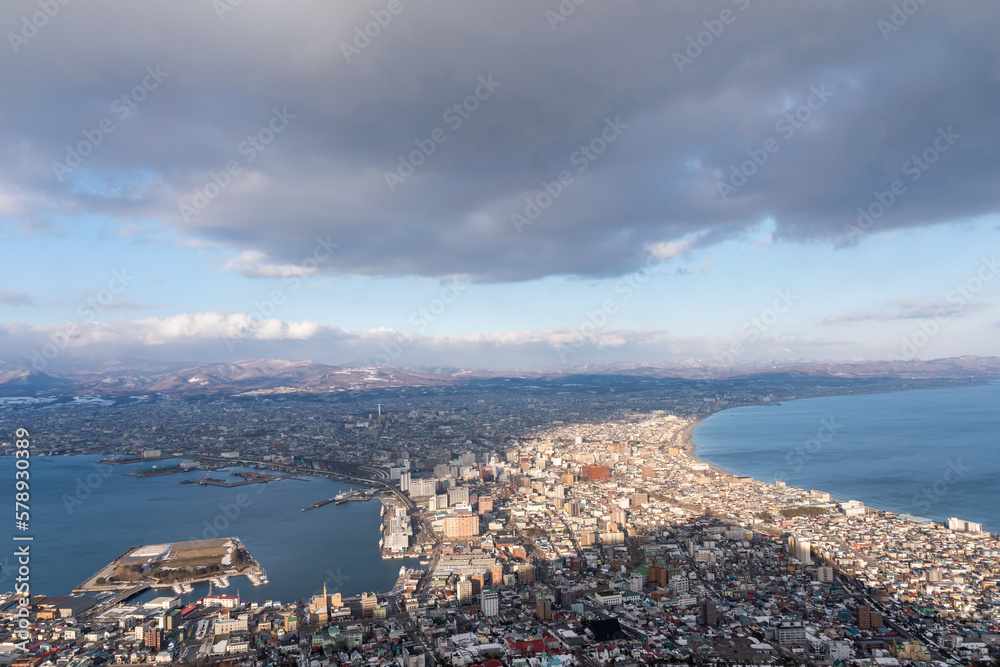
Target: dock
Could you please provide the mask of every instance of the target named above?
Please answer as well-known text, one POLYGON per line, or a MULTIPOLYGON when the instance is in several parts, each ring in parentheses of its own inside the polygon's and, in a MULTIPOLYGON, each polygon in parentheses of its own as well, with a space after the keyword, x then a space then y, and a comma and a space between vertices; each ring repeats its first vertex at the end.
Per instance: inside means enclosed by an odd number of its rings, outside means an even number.
POLYGON ((329 498, 331 499, 322 500, 302 509, 303 512, 309 510, 318 508, 326 505, 332 502, 336 502, 334 498, 329 498))
POLYGON ((261 476, 260 478, 246 479, 236 482, 232 482, 221 479, 208 477, 197 479, 184 480, 179 483, 183 484, 196 484, 204 486, 213 486, 229 488, 265 483, 283 480, 310 481, 292 474, 283 476, 261 476))

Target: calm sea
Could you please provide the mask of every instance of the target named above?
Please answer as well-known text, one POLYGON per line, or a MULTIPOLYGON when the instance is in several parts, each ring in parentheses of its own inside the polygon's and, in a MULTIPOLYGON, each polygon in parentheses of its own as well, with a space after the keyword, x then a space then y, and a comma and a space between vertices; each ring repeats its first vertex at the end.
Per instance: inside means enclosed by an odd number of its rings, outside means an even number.
MULTIPOLYGON (((0 458, 0 487, 8 489, 9 523, 3 533, 32 535, 31 592, 63 596, 131 546, 227 536, 238 536, 268 573, 270 584, 253 588, 246 578, 233 578, 228 588, 217 592, 239 594, 243 600, 290 602, 320 592, 325 581, 329 591, 353 596, 364 591, 387 592, 395 583, 400 566, 417 567, 416 560, 381 560, 378 546, 381 504, 374 500, 326 506, 303 512, 304 507, 355 487, 323 478, 308 477, 306 481, 289 480, 232 488, 179 484, 184 479, 204 477, 203 471, 140 479, 121 474, 135 468, 149 468, 152 464, 113 466, 96 464, 97 456, 35 457, 31 459, 31 525, 27 534, 14 529, 14 458, 0 458)), ((12 590, 17 566, 12 557, 15 542, 0 552, 0 591, 12 590)), ((184 596, 184 602, 207 593, 207 584, 184 596)), ((211 473, 211 477, 232 479, 229 473, 247 468, 235 468, 211 473)), ((160 465, 176 465, 177 460, 156 462, 160 465)), ((148 591, 141 600, 158 595, 148 591)), ((170 588, 157 594, 173 595, 170 588)))
POLYGON ((765 481, 785 480, 789 486, 826 491, 840 500, 857 499, 872 507, 944 521, 950 516, 981 523, 987 531, 1000 533, 1000 383, 986 386, 816 398, 791 401, 778 405, 741 407, 713 414, 695 430, 693 440, 698 456, 726 470, 765 481))

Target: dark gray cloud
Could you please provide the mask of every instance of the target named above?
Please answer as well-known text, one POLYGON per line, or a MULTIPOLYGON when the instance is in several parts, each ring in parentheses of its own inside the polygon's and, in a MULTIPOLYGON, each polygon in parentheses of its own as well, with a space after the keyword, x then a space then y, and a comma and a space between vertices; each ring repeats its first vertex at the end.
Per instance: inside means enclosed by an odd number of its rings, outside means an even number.
POLYGON ((747 0, 691 3, 587 2, 553 29, 545 9, 557 10, 557 2, 410 2, 347 62, 342 48, 390 3, 351 0, 240 4, 220 18, 212 2, 193 0, 151 3, 97 1, 68 3, 34 32, 25 26, 40 5, 24 2, 0 5, 0 26, 7 35, 0 67, 6 93, 0 103, 0 196, 5 214, 25 232, 51 233, 77 214, 100 214, 127 226, 152 219, 252 255, 260 266, 295 266, 314 253, 318 238, 339 244, 340 253, 317 268, 320 273, 435 276, 467 274, 480 281, 511 281, 556 274, 607 276, 635 270, 656 245, 692 238, 695 245, 719 242, 773 217, 775 239, 848 245, 873 231, 970 219, 997 212, 1000 138, 999 5, 964 1, 922 4, 891 33, 892 3, 857 0, 823 3, 747 0), (384 176, 419 145, 435 150, 391 191, 384 176), (511 214, 531 217, 531 202, 546 203, 545 182, 555 200, 518 233, 511 214), (202 210, 184 215, 178 205, 205 191, 218 194, 202 210), (93 144, 79 166, 69 169, 66 145, 93 144), (607 140, 606 151, 590 160, 579 148, 607 140), (469 98, 470 113, 448 111, 469 98), (913 162, 927 150, 928 164, 913 162))

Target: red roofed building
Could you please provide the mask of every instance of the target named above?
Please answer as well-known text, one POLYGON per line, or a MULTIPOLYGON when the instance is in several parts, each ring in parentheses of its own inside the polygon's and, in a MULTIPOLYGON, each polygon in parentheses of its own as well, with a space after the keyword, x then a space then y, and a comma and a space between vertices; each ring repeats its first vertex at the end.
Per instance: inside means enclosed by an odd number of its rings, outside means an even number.
POLYGON ((505 647, 510 651, 523 655, 541 653, 545 650, 545 645, 544 640, 540 639, 517 641, 510 637, 505 640, 505 647))
POLYGON ((581 477, 586 480, 595 481, 610 479, 610 467, 606 466, 583 466, 581 473, 581 477))

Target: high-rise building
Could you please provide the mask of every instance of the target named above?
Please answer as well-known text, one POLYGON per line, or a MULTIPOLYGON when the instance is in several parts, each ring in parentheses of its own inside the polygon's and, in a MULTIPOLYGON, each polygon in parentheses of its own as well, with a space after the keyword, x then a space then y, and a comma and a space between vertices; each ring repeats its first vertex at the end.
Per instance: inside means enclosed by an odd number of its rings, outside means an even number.
POLYGON ((493 512, 493 499, 488 496, 480 496, 478 502, 478 512, 480 515, 493 512))
POLYGON ((555 588, 555 600, 558 605, 564 608, 568 608, 578 598, 578 591, 567 586, 560 586, 555 588))
POLYGON ((503 581, 503 565, 499 563, 495 563, 490 566, 491 580, 492 586, 497 586, 502 585, 503 581))
POLYGON ((806 539, 796 535, 791 535, 788 539, 788 555, 794 557, 803 565, 808 565, 812 564, 811 551, 811 543, 806 539))
POLYGON ((154 626, 146 627, 144 634, 144 642, 147 648, 155 652, 159 652, 161 647, 162 631, 158 628, 154 626))
POLYGON ((711 598, 706 597, 699 601, 697 622, 699 626, 703 626, 707 627, 717 625, 717 611, 714 603, 711 598))
POLYGON ((173 630, 181 625, 181 610, 177 609, 173 609, 165 613, 163 628, 168 632, 173 630))
POLYGON ((967 521, 956 518, 948 518, 947 523, 949 531, 977 533, 983 532, 982 528, 982 524, 967 521))
POLYGON ((447 493, 449 505, 454 505, 460 503, 469 503, 469 491, 468 487, 456 487, 454 488, 450 488, 447 493))
POLYGON ((834 581, 834 571, 832 566, 825 565, 817 567, 816 580, 825 583, 830 583, 834 581))
POLYGON ((859 619, 858 624, 858 628, 863 630, 868 629, 876 629, 882 627, 883 623, 882 615, 879 612, 873 611, 870 604, 866 604, 865 606, 859 609, 858 613, 859 619))
POLYGON ((491 587, 485 587, 481 593, 481 610, 484 615, 488 617, 499 615, 499 597, 495 589, 491 587))
POLYGON ((520 564, 516 570, 518 584, 531 584, 535 583, 535 566, 528 564, 520 564))
POLYGON ((484 586, 484 574, 481 572, 476 572, 469 575, 469 579, 473 586, 472 594, 475 596, 479 595, 481 591, 484 586))
POLYGON ((456 583, 456 597, 460 605, 465 605, 471 603, 473 596, 473 583, 467 579, 463 578, 456 583))
POLYGON ((660 565, 655 564, 648 567, 648 579, 651 584, 654 583, 662 587, 668 586, 669 576, 667 568, 660 565))
POLYGON ((669 579, 669 589, 676 594, 688 593, 690 586, 690 581, 688 577, 684 576, 676 576, 669 579))
POLYGON ((434 478, 427 478, 423 479, 410 479, 408 486, 408 492, 410 496, 414 498, 419 497, 425 497, 435 495, 437 491, 437 480, 434 478))
POLYGON ((552 615, 551 600, 547 597, 541 596, 536 599, 536 615, 539 620, 552 620, 552 615))
POLYGON ((806 633, 802 621, 783 621, 774 632, 778 643, 784 646, 796 646, 806 644, 806 633))
POLYGON ((374 608, 377 604, 377 597, 375 593, 362 593, 360 597, 361 605, 362 617, 368 618, 373 616, 373 612, 374 608))
POLYGON ((465 539, 479 535, 479 516, 471 513, 464 513, 450 515, 444 518, 443 525, 444 535, 446 539, 465 539))

